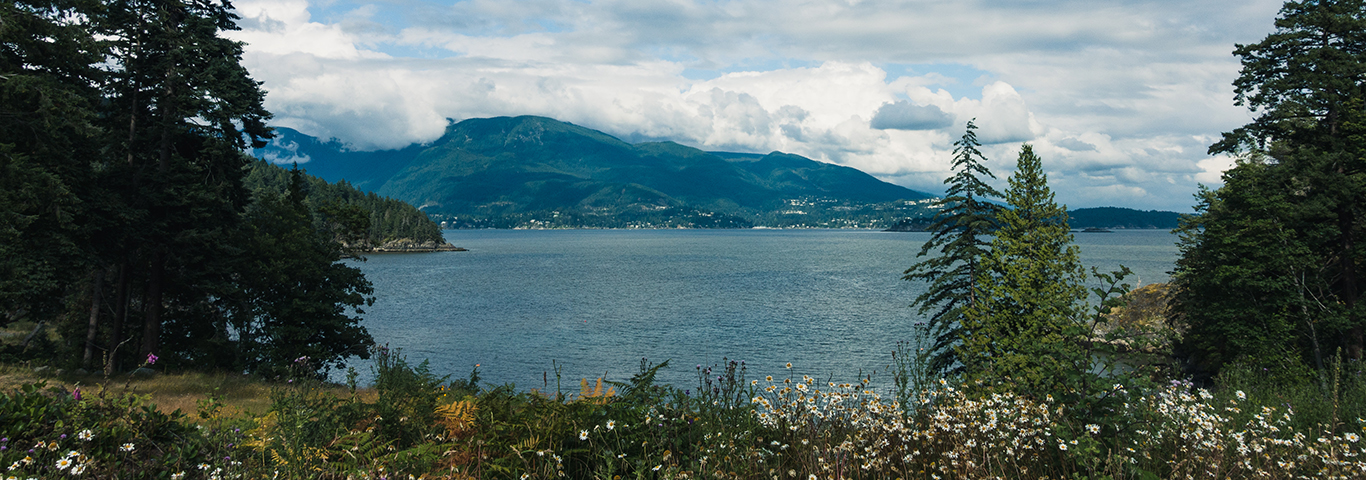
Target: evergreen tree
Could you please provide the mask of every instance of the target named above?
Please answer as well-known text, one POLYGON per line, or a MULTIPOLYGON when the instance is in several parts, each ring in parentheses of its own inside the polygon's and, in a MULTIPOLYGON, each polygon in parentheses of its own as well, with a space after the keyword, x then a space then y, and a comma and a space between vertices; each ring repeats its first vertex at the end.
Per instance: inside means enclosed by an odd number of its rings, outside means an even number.
POLYGON ((1073 243, 1065 207, 1055 202, 1039 159, 1027 144, 1020 151, 1016 172, 1010 178, 1005 197, 1008 207, 997 214, 999 226, 977 273, 974 302, 964 307, 962 336, 963 344, 957 349, 969 376, 989 383, 1009 381, 1020 391, 1041 396, 1045 393, 1065 391, 1075 377, 1088 369, 1090 359, 1080 342, 1085 325, 1086 303, 1085 272, 1078 259, 1079 250, 1073 243))
POLYGON ((1225 135, 1209 152, 1237 155, 1239 164, 1224 174, 1224 186, 1213 192, 1201 192, 1196 214, 1182 226, 1182 259, 1178 261, 1173 282, 1178 288, 1173 307, 1190 328, 1179 350, 1201 374, 1216 374, 1225 362, 1249 355, 1271 363, 1287 357, 1320 363, 1324 353, 1343 346, 1351 358, 1361 359, 1366 315, 1361 300, 1360 272, 1364 257, 1358 242, 1362 235, 1366 201, 1366 136, 1366 4, 1361 0, 1311 0, 1285 2, 1276 23, 1276 31, 1257 44, 1236 46, 1243 67, 1235 85, 1235 104, 1248 106, 1256 115, 1254 121, 1225 135))
POLYGON ((85 247, 89 232, 81 226, 90 221, 90 161, 99 157, 99 131, 94 125, 99 84, 104 76, 95 65, 103 59, 102 46, 91 35, 93 17, 84 3, 22 0, 0 4, 0 326, 26 316, 40 322, 59 313, 64 298, 84 284, 77 272, 84 271, 91 257, 85 247))
MULTIPOLYGON (((120 276, 119 290, 141 296, 142 329, 124 328, 119 317, 111 345, 121 344, 128 337, 141 339, 129 352, 141 357, 154 352, 172 363, 197 352, 162 350, 163 339, 185 348, 196 342, 167 335, 200 336, 208 329, 220 331, 224 320, 222 301, 230 295, 234 263, 241 254, 219 240, 232 237, 249 198, 240 183, 248 160, 240 153, 250 146, 261 146, 271 134, 263 122, 271 116, 262 106, 264 93, 241 65, 242 45, 220 36, 220 31, 237 29, 230 3, 175 0, 121 0, 107 3, 100 33, 109 39, 113 69, 106 87, 106 113, 102 118, 110 138, 111 166, 102 178, 121 197, 127 213, 122 224, 107 235, 119 249, 108 256, 130 274, 120 276)), ((125 296, 118 300, 121 309, 131 301, 125 296)))
POLYGON ((920 315, 932 312, 925 326, 934 344, 925 347, 923 358, 932 371, 948 372, 960 363, 955 347, 962 333, 963 309, 976 303, 976 283, 979 279, 980 263, 988 251, 987 237, 994 234, 999 206, 989 201, 994 198, 1001 198, 1001 194, 985 182, 985 178, 995 178, 985 165, 986 159, 980 152, 973 119, 968 122, 963 136, 955 144, 953 168, 955 174, 943 182, 949 185, 945 197, 936 201, 935 206, 938 210, 928 231, 933 232, 916 257, 922 259, 904 272, 903 280, 928 282, 927 290, 914 300, 911 307, 917 307, 920 315))
POLYGON ((367 358, 374 341, 355 315, 364 312, 359 308, 373 304, 371 285, 359 270, 341 262, 346 253, 329 231, 315 227, 312 213, 305 203, 306 187, 302 172, 296 169, 291 172, 287 192, 283 195, 267 192, 260 194, 247 216, 251 232, 251 266, 239 283, 245 295, 244 309, 234 317, 233 328, 241 344, 238 361, 242 368, 262 373, 283 373, 304 356, 314 368, 340 367, 347 356, 367 358))

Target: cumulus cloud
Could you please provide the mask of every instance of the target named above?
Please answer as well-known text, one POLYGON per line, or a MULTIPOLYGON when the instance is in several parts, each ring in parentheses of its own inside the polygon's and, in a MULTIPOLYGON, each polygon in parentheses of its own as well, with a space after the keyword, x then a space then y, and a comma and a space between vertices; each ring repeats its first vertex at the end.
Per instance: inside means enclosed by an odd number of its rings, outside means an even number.
POLYGON ((1278 0, 1258 0, 1231 5, 1196 5, 1167 1, 1116 4, 1063 0, 1056 3, 963 1, 908 5, 884 0, 791 3, 774 0, 635 2, 624 0, 555 0, 368 3, 294 0, 238 0, 241 30, 229 35, 248 44, 243 61, 267 91, 267 105, 278 123, 361 150, 396 148, 435 139, 444 131, 446 120, 535 113, 599 129, 628 140, 670 140, 699 147, 764 153, 778 150, 851 166, 910 187, 937 192, 949 169, 952 146, 966 120, 975 118, 993 169, 1005 178, 1022 141, 1035 144, 1063 201, 1076 206, 1110 204, 1173 209, 1187 205, 1197 182, 1216 183, 1227 161, 1206 157, 1203 148, 1219 133, 1248 121, 1248 114, 1232 104, 1231 80, 1238 74, 1232 44, 1254 42, 1271 30, 1278 0))
POLYGON ((898 101, 893 103, 886 103, 876 111, 870 123, 871 128, 882 130, 933 130, 947 127, 953 124, 953 118, 934 105, 916 105, 908 101, 898 101))
POLYGON ((1095 145, 1082 141, 1078 139, 1069 137, 1058 141, 1056 145, 1060 146, 1074 152, 1096 151, 1098 149, 1095 145))

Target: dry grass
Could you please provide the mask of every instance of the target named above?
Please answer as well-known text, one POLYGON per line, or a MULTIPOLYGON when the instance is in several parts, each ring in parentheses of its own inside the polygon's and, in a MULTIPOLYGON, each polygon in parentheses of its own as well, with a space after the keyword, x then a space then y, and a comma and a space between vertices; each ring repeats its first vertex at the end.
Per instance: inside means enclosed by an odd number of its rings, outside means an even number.
MULTIPOLYGON (((286 385, 268 383, 248 376, 223 373, 183 373, 161 374, 151 378, 134 378, 124 374, 107 378, 99 374, 79 375, 73 374, 41 375, 24 366, 0 365, 0 392, 8 392, 23 385, 43 381, 49 386, 72 390, 78 387, 88 394, 97 394, 102 390, 111 394, 130 393, 140 395, 150 395, 158 410, 168 413, 179 410, 193 417, 200 401, 215 395, 224 405, 224 414, 231 415, 242 414, 263 415, 271 405, 272 388, 290 388, 286 385)), ((356 391, 362 400, 374 402, 378 394, 371 388, 356 391)), ((342 386, 332 386, 324 389, 337 396, 350 396, 349 388, 342 386)))

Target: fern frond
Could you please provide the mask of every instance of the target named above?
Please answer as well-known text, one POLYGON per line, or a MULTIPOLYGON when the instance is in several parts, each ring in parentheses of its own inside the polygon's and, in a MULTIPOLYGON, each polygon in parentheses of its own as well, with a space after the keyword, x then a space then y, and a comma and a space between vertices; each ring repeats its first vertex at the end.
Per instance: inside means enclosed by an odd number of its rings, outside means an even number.
POLYGON ((596 385, 591 388, 587 378, 581 380, 581 384, 580 401, 583 401, 601 405, 609 403, 611 397, 615 396, 616 393, 613 386, 607 386, 604 392, 604 379, 600 377, 596 379, 596 385))

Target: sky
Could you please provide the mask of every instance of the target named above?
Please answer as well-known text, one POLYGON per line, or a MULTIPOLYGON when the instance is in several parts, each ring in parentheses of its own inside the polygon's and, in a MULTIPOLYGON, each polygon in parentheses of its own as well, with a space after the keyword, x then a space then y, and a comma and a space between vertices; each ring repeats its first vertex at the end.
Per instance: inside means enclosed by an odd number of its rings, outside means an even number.
POLYGON ((1205 154, 1221 133, 1252 121, 1252 112, 1235 104, 1232 83, 1240 71, 1234 45, 1258 42, 1271 32, 1281 3, 1274 1, 818 0, 464 0, 236 0, 239 30, 227 36, 246 43, 243 63, 263 86, 274 124, 341 141, 353 150, 391 149, 438 139, 450 120, 536 114, 600 130, 629 142, 670 141, 707 150, 758 153, 781 151, 859 169, 886 181, 938 195, 951 170, 953 146, 973 118, 997 187, 1004 189, 1022 143, 1030 143, 1040 157, 1058 201, 1072 208, 1110 206, 1190 212, 1199 184, 1216 188, 1233 159, 1205 154))

